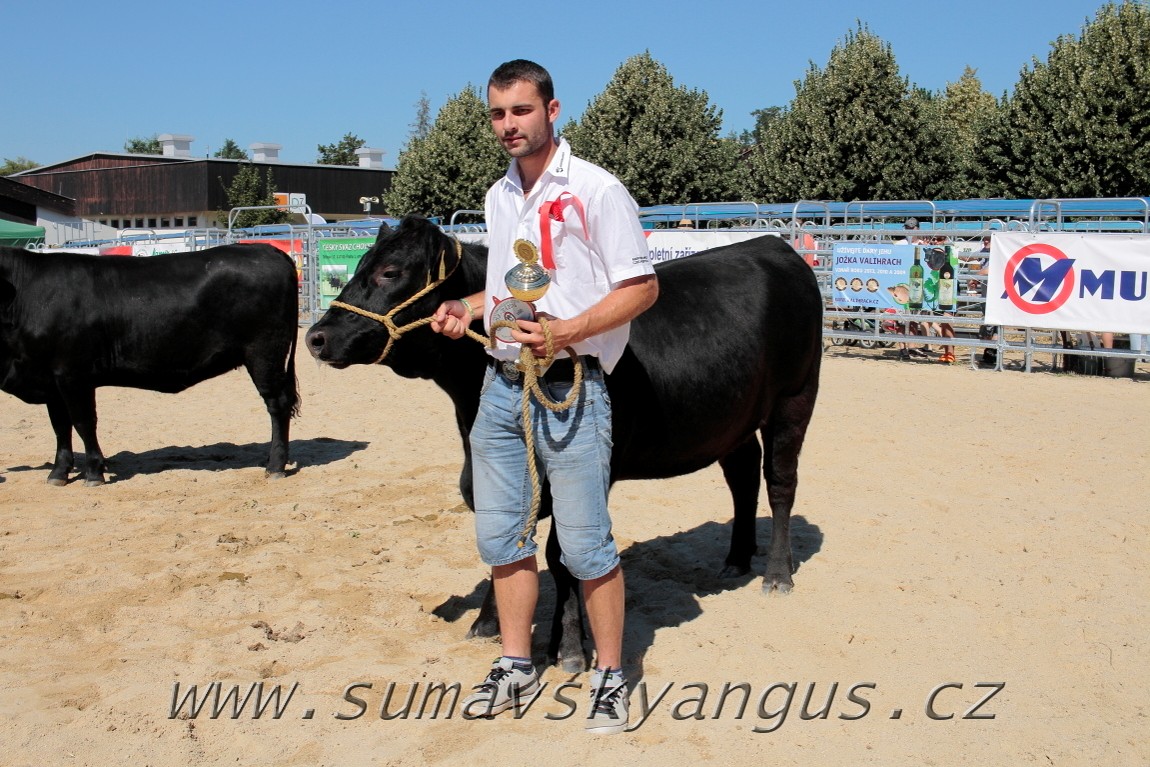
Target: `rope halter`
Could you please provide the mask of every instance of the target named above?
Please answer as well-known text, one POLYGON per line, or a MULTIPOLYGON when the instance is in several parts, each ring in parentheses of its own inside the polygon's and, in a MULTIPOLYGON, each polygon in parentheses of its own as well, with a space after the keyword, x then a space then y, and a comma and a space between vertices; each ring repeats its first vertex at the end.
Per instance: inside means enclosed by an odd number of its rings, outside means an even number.
POLYGON ((389 334, 389 339, 380 355, 372 364, 379 364, 387 357, 396 341, 409 331, 430 323, 433 317, 422 318, 398 328, 393 319, 395 315, 443 284, 454 272, 462 262, 463 258, 462 244, 458 239, 454 239, 457 260, 448 272, 446 265, 446 251, 442 248, 439 255, 438 275, 433 279, 429 270, 427 285, 413 295, 384 314, 375 313, 338 300, 330 302, 330 307, 339 308, 376 321, 384 325, 389 334))

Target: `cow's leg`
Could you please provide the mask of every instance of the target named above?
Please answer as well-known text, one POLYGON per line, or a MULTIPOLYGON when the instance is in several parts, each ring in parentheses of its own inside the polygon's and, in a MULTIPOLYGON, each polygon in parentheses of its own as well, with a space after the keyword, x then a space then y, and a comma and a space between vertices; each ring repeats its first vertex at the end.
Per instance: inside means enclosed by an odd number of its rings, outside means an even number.
MULTIPOLYGON (((271 423, 271 436, 266 473, 269 477, 280 478, 285 476, 289 455, 290 422, 299 404, 293 363, 290 358, 285 372, 283 356, 263 353, 246 361, 246 367, 253 382, 264 401, 271 423)), ((294 354, 294 345, 288 354, 294 354)))
POLYGON ((74 457, 72 447, 72 424, 67 407, 62 399, 53 396, 47 403, 48 414, 56 437, 56 449, 53 467, 49 475, 48 484, 56 486, 66 485, 70 471, 74 466, 74 457))
POLYGON ((578 673, 588 669, 588 658, 584 650, 585 629, 582 617, 582 586, 561 561, 561 549, 554 523, 550 529, 546 545, 546 558, 549 569, 555 581, 556 599, 547 651, 548 663, 558 663, 564 672, 578 673))
POLYGON ((767 567, 762 588, 765 593, 789 593, 793 588, 792 575, 794 571, 789 530, 790 517, 797 489, 797 474, 799 454, 813 410, 815 391, 813 385, 797 396, 780 399, 773 412, 769 426, 761 431, 766 452, 764 470, 773 520, 767 567))
POLYGON ((493 584, 489 579, 487 585, 487 590, 480 608, 479 614, 466 634, 466 638, 494 638, 500 636, 498 613, 493 584))
POLYGON ((720 578, 736 578, 747 574, 751 568, 751 559, 757 550, 756 531, 756 518, 761 481, 760 476, 763 454, 757 435, 753 435, 728 455, 721 458, 719 462, 732 497, 734 512, 730 548, 720 578))
POLYGON ((269 414, 272 427, 268 461, 264 470, 268 476, 274 478, 283 478, 286 474, 286 467, 289 460, 289 448, 291 412, 273 408, 269 402, 269 414))
POLYGON ((107 468, 105 459, 97 439, 97 422, 95 388, 82 383, 58 381, 58 386, 65 404, 68 416, 85 448, 85 461, 81 469, 85 486, 97 486, 105 483, 104 472, 107 468))

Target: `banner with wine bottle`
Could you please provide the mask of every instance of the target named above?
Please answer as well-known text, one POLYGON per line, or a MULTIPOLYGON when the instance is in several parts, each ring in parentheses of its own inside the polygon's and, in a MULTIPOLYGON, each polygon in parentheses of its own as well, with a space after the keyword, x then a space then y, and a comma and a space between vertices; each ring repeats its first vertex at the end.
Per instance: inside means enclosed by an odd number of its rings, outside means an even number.
POLYGON ((832 247, 832 301, 834 306, 842 308, 863 307, 901 311, 933 310, 954 311, 956 302, 957 257, 953 246, 944 244, 837 242, 832 247))

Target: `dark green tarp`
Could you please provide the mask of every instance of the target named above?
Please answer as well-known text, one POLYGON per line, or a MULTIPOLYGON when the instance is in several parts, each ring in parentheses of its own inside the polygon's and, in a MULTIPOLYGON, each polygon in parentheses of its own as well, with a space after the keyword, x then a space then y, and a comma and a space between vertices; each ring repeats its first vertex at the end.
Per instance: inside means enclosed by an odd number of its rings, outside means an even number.
POLYGON ((46 235, 44 227, 34 226, 6 220, 0 218, 0 245, 12 247, 25 247, 32 244, 42 244, 46 235))

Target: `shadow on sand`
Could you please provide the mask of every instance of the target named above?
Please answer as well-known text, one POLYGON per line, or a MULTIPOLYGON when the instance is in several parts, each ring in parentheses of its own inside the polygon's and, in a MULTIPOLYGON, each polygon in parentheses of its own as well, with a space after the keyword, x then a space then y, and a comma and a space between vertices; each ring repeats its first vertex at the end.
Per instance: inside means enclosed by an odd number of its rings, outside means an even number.
MULTIPOLYGON (((268 442, 238 444, 221 442, 202 446, 169 446, 136 453, 123 451, 107 457, 108 467, 107 479, 108 483, 126 481, 136 476, 157 474, 173 469, 216 471, 264 466, 268 456, 268 442)), ((290 452, 294 466, 289 466, 287 474, 292 476, 302 468, 332 464, 368 447, 370 442, 320 438, 290 441, 290 452)), ((7 468, 8 472, 37 471, 49 472, 52 467, 49 462, 38 467, 20 466, 7 468)), ((74 473, 69 481, 74 482, 81 478, 74 473)), ((77 460, 82 460, 84 454, 76 453, 77 460)))
MULTIPOLYGON (((708 522, 691 529, 633 544, 620 555, 627 581, 627 609, 624 639, 624 657, 630 659, 627 670, 629 679, 637 682, 643 676, 643 659, 655 640, 656 632, 692 621, 702 614, 701 598, 738 588, 758 588, 766 567, 765 557, 757 556, 752 562, 752 572, 740 578, 728 579, 718 577, 729 547, 731 523, 708 522)), ((797 514, 791 518, 792 554, 796 572, 823 548, 823 533, 818 527, 797 514)), ((541 578, 533 652, 537 662, 545 662, 551 616, 555 606, 554 581, 550 578, 541 578)), ((488 579, 478 581, 469 594, 452 596, 433 610, 433 614, 448 622, 454 622, 480 607, 488 587, 488 579)), ((766 552, 773 522, 768 518, 758 520, 758 551, 766 552)), ((770 609, 765 601, 762 609, 770 609)))

